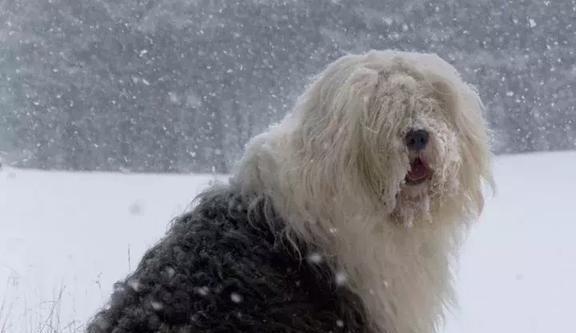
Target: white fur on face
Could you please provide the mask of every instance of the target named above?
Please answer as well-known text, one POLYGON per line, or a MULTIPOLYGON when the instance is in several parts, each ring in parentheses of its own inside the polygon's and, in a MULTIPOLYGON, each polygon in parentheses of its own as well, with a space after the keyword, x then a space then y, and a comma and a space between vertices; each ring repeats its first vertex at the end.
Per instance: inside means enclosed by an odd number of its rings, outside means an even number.
POLYGON ((393 333, 425 333, 434 331, 451 299, 450 265, 467 223, 477 217, 483 206, 482 183, 491 181, 488 139, 479 99, 473 89, 463 82, 454 68, 435 55, 386 51, 372 51, 366 54, 346 56, 329 65, 317 78, 301 97, 294 110, 280 123, 252 140, 233 180, 248 192, 262 193, 270 197, 277 210, 286 221, 288 234, 319 245, 333 261, 334 271, 346 273, 346 285, 362 298, 373 331, 393 333), (419 185, 408 185, 405 180, 415 158, 420 158, 431 170, 431 177, 419 185), (420 152, 409 151, 406 144, 406 133, 416 129, 426 130, 430 137, 428 145, 420 152))

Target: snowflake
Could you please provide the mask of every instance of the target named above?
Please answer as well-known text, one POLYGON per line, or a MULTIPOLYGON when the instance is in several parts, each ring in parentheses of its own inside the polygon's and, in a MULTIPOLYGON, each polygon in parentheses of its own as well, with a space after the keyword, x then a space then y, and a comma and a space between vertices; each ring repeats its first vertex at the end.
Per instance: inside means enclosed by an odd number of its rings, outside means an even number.
POLYGON ((236 293, 231 293, 230 297, 232 301, 232 302, 237 303, 241 303, 243 301, 243 297, 240 294, 236 293))
POLYGON ((150 302, 153 309, 157 311, 162 310, 164 307, 162 303, 157 301, 152 301, 150 302))
POLYGON ((337 285, 340 286, 344 285, 346 283, 347 279, 347 277, 345 273, 343 272, 337 272, 336 274, 336 278, 335 280, 337 285))
POLYGON ((129 287, 133 289, 133 290, 137 292, 139 291, 141 287, 141 283, 136 279, 132 279, 127 282, 127 283, 129 287))
POLYGON ((167 267, 166 267, 164 271, 168 278, 170 279, 174 276, 176 272, 174 268, 169 266, 167 267))
POLYGON ((321 255, 318 253, 313 253, 308 256, 308 261, 311 263, 317 264, 321 263, 323 259, 321 255))
POLYGON ((209 288, 204 286, 205 287, 199 287, 195 289, 196 293, 197 293, 202 296, 206 296, 209 292, 209 288))

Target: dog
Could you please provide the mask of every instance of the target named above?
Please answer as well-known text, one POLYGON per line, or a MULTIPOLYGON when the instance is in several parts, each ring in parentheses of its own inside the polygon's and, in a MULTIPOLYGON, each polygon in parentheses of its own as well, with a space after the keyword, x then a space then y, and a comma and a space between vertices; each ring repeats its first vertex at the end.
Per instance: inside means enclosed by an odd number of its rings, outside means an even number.
POLYGON ((290 332, 431 333, 437 330, 447 309, 454 301, 450 270, 468 227, 482 212, 485 185, 492 186, 488 130, 482 114, 482 104, 475 89, 463 81, 454 67, 435 55, 395 51, 371 51, 360 55, 347 55, 335 61, 313 79, 290 113, 278 124, 252 139, 227 184, 214 187, 199 196, 194 209, 175 220, 165 238, 145 254, 135 272, 116 285, 109 304, 94 317, 86 329, 90 333, 161 333, 290 332))

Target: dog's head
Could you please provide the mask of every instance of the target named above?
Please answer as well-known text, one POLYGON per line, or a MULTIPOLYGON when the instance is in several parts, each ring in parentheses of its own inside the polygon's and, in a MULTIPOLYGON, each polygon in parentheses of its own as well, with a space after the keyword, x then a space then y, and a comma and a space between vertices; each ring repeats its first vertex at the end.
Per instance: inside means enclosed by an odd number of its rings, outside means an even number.
POLYGON ((432 219, 439 214, 477 215, 483 207, 482 184, 484 179, 491 182, 490 159, 487 130, 481 111, 481 103, 475 91, 463 81, 453 67, 435 55, 386 51, 373 51, 363 55, 345 56, 332 64, 321 74, 302 97, 293 117, 284 121, 293 124, 293 145, 300 162, 300 179, 315 198, 326 196, 349 196, 383 209, 395 221, 410 224, 413 220, 432 219))

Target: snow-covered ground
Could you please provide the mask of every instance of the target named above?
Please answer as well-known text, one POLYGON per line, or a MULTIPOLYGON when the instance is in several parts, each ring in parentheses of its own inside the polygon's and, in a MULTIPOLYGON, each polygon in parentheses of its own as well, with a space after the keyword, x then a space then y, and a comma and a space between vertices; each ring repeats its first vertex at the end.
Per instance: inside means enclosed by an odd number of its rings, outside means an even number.
MULTIPOLYGON (((95 310, 106 301, 114 281, 120 279, 135 267, 144 251, 160 238, 171 218, 185 210, 192 198, 218 177, 207 175, 135 175, 96 173, 68 173, 4 169, 0 174, 0 333, 76 332, 95 310)), ((461 309, 449 317, 445 333, 547 333, 576 332, 576 321, 572 318, 576 303, 576 195, 572 194, 576 186, 576 152, 565 152, 499 157, 495 163, 497 195, 487 202, 487 208, 481 220, 474 228, 463 250, 461 266, 457 281, 461 309)))

